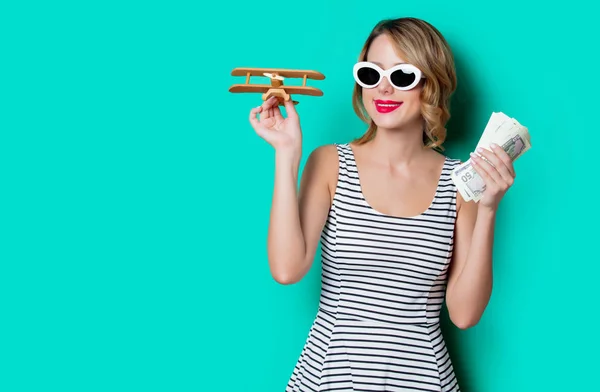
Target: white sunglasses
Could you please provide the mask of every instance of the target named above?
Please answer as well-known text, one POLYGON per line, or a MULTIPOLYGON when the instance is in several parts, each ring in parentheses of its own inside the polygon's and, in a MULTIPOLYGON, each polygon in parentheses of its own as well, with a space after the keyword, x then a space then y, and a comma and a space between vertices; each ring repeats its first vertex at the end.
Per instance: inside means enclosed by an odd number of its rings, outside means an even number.
POLYGON ((424 77, 419 69, 415 65, 405 63, 396 65, 389 69, 385 70, 373 63, 363 61, 354 65, 353 72, 356 82, 361 86, 365 88, 373 88, 380 84, 383 77, 387 77, 391 85, 396 89, 404 91, 414 88, 420 81, 424 77))

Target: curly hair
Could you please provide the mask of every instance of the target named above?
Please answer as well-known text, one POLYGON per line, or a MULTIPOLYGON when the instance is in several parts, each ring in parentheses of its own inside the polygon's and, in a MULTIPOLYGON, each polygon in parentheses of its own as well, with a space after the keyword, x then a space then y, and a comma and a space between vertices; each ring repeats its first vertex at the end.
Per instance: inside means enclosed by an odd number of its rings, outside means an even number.
MULTIPOLYGON (((426 77, 421 95, 421 111, 425 124, 423 135, 423 140, 426 147, 442 149, 442 145, 446 138, 446 125, 450 117, 449 107, 450 99, 456 88, 457 82, 453 55, 447 42, 440 32, 428 22, 412 17, 388 19, 380 21, 372 30, 363 47, 359 57, 359 61, 366 61, 367 54, 373 40, 381 34, 387 34, 395 44, 396 51, 403 56, 405 60, 419 68, 426 77)), ((359 85, 355 84, 352 98, 354 111, 369 126, 365 134, 356 141, 360 144, 364 143, 374 138, 377 128, 376 124, 368 116, 362 100, 362 89, 359 85)))

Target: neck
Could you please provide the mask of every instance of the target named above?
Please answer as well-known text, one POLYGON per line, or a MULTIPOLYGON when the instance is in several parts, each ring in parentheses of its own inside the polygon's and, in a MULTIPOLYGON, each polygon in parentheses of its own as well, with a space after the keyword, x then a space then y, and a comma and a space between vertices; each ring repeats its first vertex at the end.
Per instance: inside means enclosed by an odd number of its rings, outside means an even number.
POLYGON ((403 129, 392 129, 378 128, 374 139, 369 143, 372 150, 377 152, 371 156, 384 163, 396 166, 399 165, 410 165, 421 158, 427 151, 424 147, 422 125, 418 125, 403 129))

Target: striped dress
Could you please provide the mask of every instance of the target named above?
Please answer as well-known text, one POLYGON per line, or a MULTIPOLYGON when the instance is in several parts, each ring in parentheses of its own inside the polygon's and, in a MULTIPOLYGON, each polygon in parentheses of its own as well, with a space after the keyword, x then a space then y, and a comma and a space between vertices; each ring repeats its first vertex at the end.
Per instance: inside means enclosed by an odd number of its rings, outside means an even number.
POLYGON ((374 210, 364 199, 352 150, 348 144, 336 144, 339 160, 338 182, 332 206, 321 237, 322 265, 322 287, 318 312, 309 332, 304 347, 287 384, 286 392, 301 391, 460 391, 440 328, 439 316, 444 299, 448 270, 453 248, 453 229, 456 217, 456 189, 450 177, 451 170, 458 165, 460 161, 446 158, 434 198, 426 211, 414 217, 393 217, 374 210))

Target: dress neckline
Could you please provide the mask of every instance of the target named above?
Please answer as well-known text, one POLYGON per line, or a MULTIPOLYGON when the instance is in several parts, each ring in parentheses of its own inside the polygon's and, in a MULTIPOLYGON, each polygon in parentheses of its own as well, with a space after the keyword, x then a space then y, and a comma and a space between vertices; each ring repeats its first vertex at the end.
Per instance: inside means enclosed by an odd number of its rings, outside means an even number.
POLYGON ((363 191, 358 168, 355 158, 353 149, 350 143, 345 144, 349 151, 350 158, 354 166, 358 190, 361 198, 366 207, 378 215, 394 219, 416 219, 421 217, 430 212, 433 206, 439 197, 441 183, 443 179, 449 160, 447 156, 445 156, 441 171, 437 181, 436 189, 433 197, 427 208, 422 212, 413 216, 398 216, 384 213, 376 209, 367 201, 363 191))

